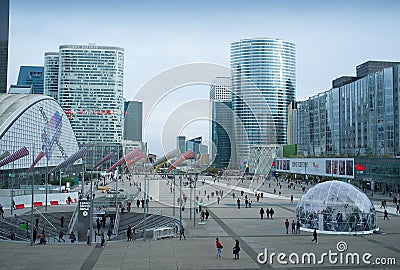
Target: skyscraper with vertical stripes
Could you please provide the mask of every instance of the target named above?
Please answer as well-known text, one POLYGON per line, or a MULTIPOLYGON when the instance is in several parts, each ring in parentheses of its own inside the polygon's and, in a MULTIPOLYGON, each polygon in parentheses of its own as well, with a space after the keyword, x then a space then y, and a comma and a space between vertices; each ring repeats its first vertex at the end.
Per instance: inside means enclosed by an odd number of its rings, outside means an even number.
POLYGON ((231 69, 232 91, 232 108, 237 117, 234 121, 236 149, 239 162, 249 157, 249 146, 260 144, 286 144, 287 120, 287 106, 295 100, 296 71, 295 68, 295 44, 284 40, 268 38, 255 38, 251 39, 244 39, 231 43, 231 69))

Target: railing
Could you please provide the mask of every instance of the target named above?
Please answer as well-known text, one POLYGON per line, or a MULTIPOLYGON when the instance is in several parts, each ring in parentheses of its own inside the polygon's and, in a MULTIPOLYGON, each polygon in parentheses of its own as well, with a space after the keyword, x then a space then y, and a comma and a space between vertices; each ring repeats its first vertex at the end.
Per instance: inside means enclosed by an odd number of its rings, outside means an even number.
MULTIPOLYGON (((10 232, 6 231, 8 230, 2 229, 0 227, 0 234, 1 238, 3 238, 5 240, 10 240, 10 232)), ((20 241, 29 241, 29 239, 25 238, 22 237, 17 234, 15 234, 15 240, 20 241)))
POLYGON ((53 229, 57 231, 57 228, 43 215, 38 209, 34 208, 44 219, 45 220, 51 225, 51 227, 55 228, 53 229))
POLYGON ((74 229, 78 215, 78 211, 79 205, 77 205, 75 209, 68 225, 67 233, 70 234, 74 229))
POLYGON ((113 230, 113 234, 117 234, 118 232, 119 227, 120 217, 119 207, 118 206, 116 213, 114 225, 113 230))

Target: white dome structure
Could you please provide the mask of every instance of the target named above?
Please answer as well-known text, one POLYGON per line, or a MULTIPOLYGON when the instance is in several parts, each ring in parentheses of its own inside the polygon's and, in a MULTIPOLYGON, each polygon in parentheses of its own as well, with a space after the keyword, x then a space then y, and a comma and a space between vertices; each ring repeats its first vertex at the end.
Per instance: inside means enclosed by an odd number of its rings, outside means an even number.
POLYGON ((377 225, 377 220, 375 208, 367 196, 358 188, 348 183, 334 180, 318 184, 312 188, 305 194, 301 198, 296 208, 296 218, 300 221, 303 230, 312 230, 316 229, 323 233, 346 234, 352 233, 368 234, 379 229, 377 225))

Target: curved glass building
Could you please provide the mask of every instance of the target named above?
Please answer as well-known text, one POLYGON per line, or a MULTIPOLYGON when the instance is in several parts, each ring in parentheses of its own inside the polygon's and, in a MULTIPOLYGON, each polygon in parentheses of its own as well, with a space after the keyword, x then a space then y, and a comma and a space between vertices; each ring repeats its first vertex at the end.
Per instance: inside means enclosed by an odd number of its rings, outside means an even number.
POLYGON ((295 63, 295 44, 284 40, 267 38, 256 38, 252 39, 243 39, 239 41, 231 43, 231 69, 232 91, 232 105, 234 113, 238 116, 235 122, 235 136, 237 156, 239 163, 249 157, 249 146, 257 144, 286 144, 287 136, 287 108, 290 103, 295 100, 295 86, 296 82, 295 63))
POLYGON ((297 220, 302 224, 302 229, 309 230, 317 229, 321 232, 340 233, 373 233, 374 230, 378 230, 376 211, 374 206, 366 195, 358 188, 348 183, 334 180, 321 183, 308 190, 308 192, 302 196, 295 210, 297 220))
MULTIPOLYGON (((46 154, 38 161, 35 167, 34 174, 44 174, 46 170, 47 162, 49 167, 53 167, 59 164, 78 150, 78 144, 70 123, 66 115, 62 109, 54 99, 48 96, 31 94, 27 95, 21 94, 0 94, 0 155, 7 152, 11 154, 24 147, 28 149, 29 155, 0 167, 0 186, 4 188, 9 187, 9 182, 10 176, 16 178, 18 184, 29 184, 31 177, 27 174, 27 170, 41 151, 46 154)), ((75 164, 82 163, 78 160, 75 164)))

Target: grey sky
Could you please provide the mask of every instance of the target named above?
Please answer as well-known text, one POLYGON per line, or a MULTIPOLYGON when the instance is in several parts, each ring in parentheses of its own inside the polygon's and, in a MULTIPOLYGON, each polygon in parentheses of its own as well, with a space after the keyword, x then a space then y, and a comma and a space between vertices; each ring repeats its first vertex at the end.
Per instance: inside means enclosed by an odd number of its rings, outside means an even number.
MULTIPOLYGON (((296 96, 299 101, 330 88, 331 80, 342 75, 354 75, 356 65, 369 60, 380 60, 399 61, 399 56, 400 2, 387 0, 377 1, 321 1, 181 1, 133 1, 125 0, 107 1, 103 0, 69 1, 35 0, 11 0, 9 64, 9 84, 16 84, 19 66, 24 65, 43 65, 44 52, 57 51, 60 44, 82 44, 95 43, 99 45, 113 45, 125 48, 125 69, 124 96, 128 99, 132 99, 135 93, 145 82, 166 69, 179 65, 195 62, 206 62, 229 66, 229 44, 242 38, 264 37, 279 38, 296 43, 296 71, 297 75, 296 96)), ((207 94, 187 90, 188 100, 204 97, 207 94)), ((207 92, 207 87, 202 87, 203 91, 207 92)))

